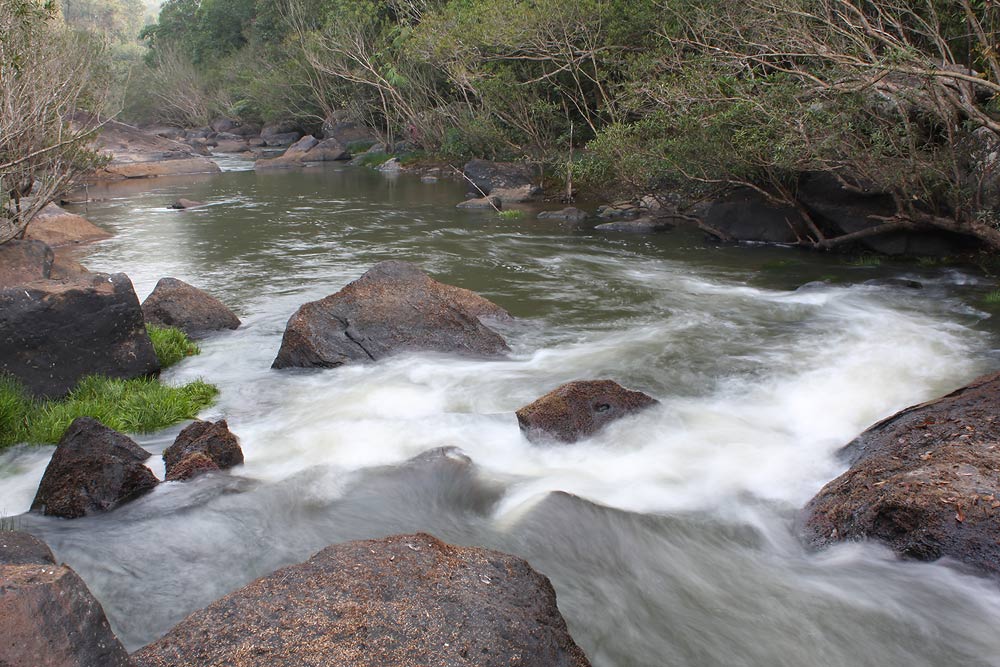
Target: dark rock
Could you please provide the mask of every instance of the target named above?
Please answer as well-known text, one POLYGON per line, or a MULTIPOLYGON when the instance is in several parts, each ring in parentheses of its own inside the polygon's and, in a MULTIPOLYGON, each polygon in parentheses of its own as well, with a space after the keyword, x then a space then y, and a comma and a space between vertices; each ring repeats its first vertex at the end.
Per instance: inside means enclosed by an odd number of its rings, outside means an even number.
POLYGON ((183 331, 191 338, 199 338, 216 331, 237 329, 241 323, 237 316, 219 300, 203 291, 175 278, 161 278, 151 293, 142 304, 142 311, 146 322, 153 325, 175 327, 183 331))
POLYGON ((165 481, 186 481, 202 474, 219 471, 219 466, 208 456, 199 452, 195 452, 186 456, 175 465, 165 477, 165 481))
POLYGON ((135 667, 126 651, 112 632, 102 607, 76 573, 68 567, 49 564, 3 564, 0 570, 0 665, 12 667, 135 667))
POLYGON ((924 285, 920 282, 915 280, 900 278, 885 278, 881 279, 872 279, 864 281, 863 285, 870 286, 897 287, 912 289, 922 289, 924 285))
POLYGON ((594 228, 599 231, 610 232, 639 233, 653 233, 671 230, 675 226, 669 219, 661 218, 640 217, 632 220, 622 220, 600 224, 594 228))
POLYGON ((534 185, 534 172, 528 165, 517 163, 502 163, 476 159, 467 163, 464 168, 465 175, 482 193, 491 194, 494 189, 510 189, 534 185))
POLYGON ((543 219, 563 221, 575 223, 583 222, 588 217, 587 213, 574 207, 568 207, 558 211, 543 211, 537 215, 537 219, 543 219))
POLYGON ((244 462, 244 456, 237 437, 230 431, 225 419, 214 423, 205 421, 196 421, 184 428, 176 438, 174 443, 162 453, 168 480, 177 473, 175 469, 193 454, 201 454, 209 458, 218 469, 229 469, 244 462))
POLYGON ((189 616, 161 639, 136 652, 133 657, 140 667, 191 665, 202 667, 299 667, 307 664, 361 667, 407 667, 417 665, 475 665, 479 667, 586 667, 589 661, 570 636, 558 609, 552 584, 520 558, 482 548, 450 546, 425 533, 335 545, 325 549, 305 563, 281 569, 189 616))
POLYGON ((90 242, 110 238, 111 234, 93 224, 81 216, 66 211, 55 204, 51 202, 33 218, 27 228, 25 238, 41 241, 52 247, 73 244, 90 242))
POLYGON ((304 305, 290 318, 273 368, 304 367, 335 367, 352 362, 378 360, 394 354, 411 351, 430 351, 490 357, 500 356, 509 351, 504 339, 479 321, 484 317, 507 319, 510 315, 497 305, 468 290, 443 284, 433 280, 414 265, 397 260, 380 263, 336 294, 304 305))
POLYGON ((46 515, 68 518, 78 518, 91 513, 109 511, 152 490, 159 483, 151 471, 141 463, 151 456, 129 438, 88 417, 76 418, 67 429, 52 456, 31 506, 31 510, 43 510, 46 515))
POLYGON ((46 244, 40 241, 32 240, 14 240, 0 245, 0 288, 13 287, 34 281, 50 279, 54 258, 53 250, 46 244))
POLYGON ((487 197, 467 200, 456 205, 456 208, 474 210, 499 210, 502 206, 502 202, 498 197, 491 196, 487 197))
POLYGON ((298 123, 294 121, 284 121, 265 125, 260 132, 260 136, 268 146, 283 145, 288 145, 293 143, 303 136, 298 123))
POLYGON ((16 287, 0 289, 0 373, 9 373, 21 381, 30 392, 41 397, 59 397, 70 391, 82 377, 96 374, 114 378, 128 379, 156 374, 160 366, 145 327, 142 310, 127 275, 85 274, 79 277, 63 281, 37 281, 16 287))
POLYGON ((848 471, 825 486, 805 507, 799 520, 805 540, 812 546, 821 547, 844 540, 873 539, 882 541, 903 557, 926 561, 948 556, 983 572, 1000 575, 1000 479, 1000 449, 997 445, 1000 440, 1000 374, 987 375, 944 397, 906 409, 866 430, 841 452, 852 464, 848 471))
POLYGON ((630 414, 658 404, 658 401, 641 392, 627 390, 611 380, 596 381, 576 381, 565 384, 517 411, 516 415, 521 430, 531 442, 557 441, 571 443, 593 435, 608 424, 630 414))
POLYGON ((56 563, 55 558, 51 550, 45 542, 31 534, 23 532, 7 531, 0 531, 0 565, 24 565, 28 564, 47 565, 56 563))
POLYGON ((335 139, 324 139, 306 153, 305 160, 312 162, 335 161, 345 160, 349 158, 349 154, 342 144, 335 139))
POLYGON ((204 202, 197 201, 183 198, 179 198, 169 208, 177 210, 181 210, 195 208, 205 206, 204 202))
POLYGON ((806 238, 806 224, 797 210, 790 206, 776 206, 754 190, 742 188, 719 199, 699 204, 691 212, 701 220, 702 228, 723 241, 745 241, 790 244, 797 243, 800 238, 806 238))

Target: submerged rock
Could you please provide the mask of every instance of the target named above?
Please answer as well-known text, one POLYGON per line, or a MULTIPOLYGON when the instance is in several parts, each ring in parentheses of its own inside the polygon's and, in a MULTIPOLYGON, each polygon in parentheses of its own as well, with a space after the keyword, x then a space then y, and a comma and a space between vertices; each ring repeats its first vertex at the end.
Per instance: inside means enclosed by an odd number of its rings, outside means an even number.
POLYGON ((159 371, 160 365, 146 330, 141 309, 131 283, 126 275, 84 274, 64 281, 40 280, 0 290, 0 373, 8 373, 20 380, 35 396, 56 397, 66 395, 84 376, 93 375, 127 379, 152 375, 159 371))
POLYGON ((586 667, 589 661, 570 636, 550 582, 518 557, 480 548, 451 546, 425 533, 332 545, 302 564, 288 567, 254 582, 188 617, 162 638, 132 655, 139 667, 194 665, 201 667, 299 667, 303 665, 341 665, 355 667, 407 667, 419 665, 465 665, 481 667, 586 667))
POLYGON ((499 210, 502 206, 502 202, 498 197, 491 196, 480 198, 467 200, 456 205, 456 208, 462 209, 483 210, 499 210))
POLYGON ((665 231, 673 229, 674 225, 670 220, 662 218, 641 217, 628 220, 621 220, 600 224, 595 227, 596 230, 608 232, 641 233, 653 233, 665 231))
POLYGON ((47 515, 68 518, 78 518, 91 513, 109 511, 152 490, 159 481, 143 463, 151 455, 129 438, 89 417, 76 418, 67 429, 59 443, 47 467, 31 506, 31 510, 41 510, 47 515))
POLYGON ((811 546, 820 547, 844 540, 871 539, 882 541, 903 557, 929 561, 948 556, 987 573, 1000 574, 1000 417, 1000 374, 987 375, 944 397, 906 409, 866 430, 842 451, 852 464, 848 471, 825 486, 805 507, 799 519, 805 539, 811 546))
POLYGON ((225 419, 214 423, 205 421, 196 421, 184 428, 179 434, 172 445, 163 452, 167 479, 177 479, 180 474, 176 469, 186 462, 186 468, 207 469, 203 461, 190 459, 192 455, 201 455, 208 458, 214 465, 216 469, 227 469, 244 463, 244 456, 237 437, 229 429, 225 419))
POLYGON ((335 294, 302 306, 289 320, 273 368, 304 367, 334 367, 353 362, 376 361, 397 353, 422 351, 451 353, 484 357, 496 357, 510 351, 504 339, 481 322, 480 318, 506 319, 510 317, 504 309, 471 291, 437 282, 414 265, 398 261, 387 261, 379 264, 335 294))
POLYGON ((516 415, 521 429, 531 442, 557 441, 571 443, 593 435, 608 424, 630 414, 657 404, 657 400, 641 392, 628 390, 613 381, 602 380, 598 381, 576 381, 565 384, 517 411, 516 415))
POLYGON ((168 207, 175 210, 182 210, 202 207, 207 205, 203 202, 182 198, 180 198, 168 207))
POLYGON ((569 207, 556 211, 546 211, 540 212, 537 216, 538 219, 556 220, 576 223, 583 222, 588 216, 586 212, 574 207, 569 207))
POLYGON ((147 323, 159 326, 176 327, 192 338, 199 338, 216 331, 237 329, 241 323, 238 317, 219 300, 203 291, 175 278, 162 278, 142 304, 143 315, 147 323))

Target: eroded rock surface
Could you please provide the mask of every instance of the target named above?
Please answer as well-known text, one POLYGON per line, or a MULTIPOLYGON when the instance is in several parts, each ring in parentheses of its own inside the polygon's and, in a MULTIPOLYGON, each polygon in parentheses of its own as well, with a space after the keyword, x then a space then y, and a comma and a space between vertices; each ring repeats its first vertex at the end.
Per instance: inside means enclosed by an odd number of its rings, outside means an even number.
POLYGON ((151 456, 129 438, 89 417, 76 418, 67 429, 59 443, 46 469, 31 507, 48 515, 66 518, 78 518, 92 513, 109 511, 152 490, 158 483, 157 477, 142 463, 151 456))
POLYGON ((511 317, 501 307, 470 291, 434 281, 413 264, 397 261, 387 261, 379 264, 335 294, 302 306, 289 320, 273 368, 304 367, 336 367, 346 363, 374 361, 402 352, 428 351, 497 358, 510 350, 503 338, 480 321, 484 317, 502 320, 511 317))
POLYGON ((33 218, 27 228, 26 238, 41 241, 53 247, 65 245, 90 242, 110 238, 111 234, 95 225, 81 216, 68 212, 51 202, 33 218))
POLYGON ((189 616, 162 638, 132 655, 139 667, 194 665, 201 667, 300 667, 304 665, 356 667, 404 667, 434 665, 489 667, 584 667, 590 663, 571 637, 557 607, 551 583, 520 558, 480 548, 451 546, 423 533, 340 544, 326 548, 305 563, 281 569, 189 616))
MULTIPOLYGON (((237 437, 229 429, 226 420, 221 420, 214 423, 206 421, 196 421, 184 428, 179 434, 172 445, 163 452, 167 479, 177 479, 181 473, 174 470, 193 455, 198 454, 205 456, 219 469, 227 469, 244 463, 244 456, 237 437)), ((188 461, 185 467, 192 469, 207 470, 204 462, 199 459, 188 461)))
POLYGON ((200 338, 216 331, 237 329, 241 323, 238 317, 218 299, 203 291, 175 278, 164 278, 159 280, 154 289, 142 304, 142 311, 146 322, 153 325, 176 327, 192 338, 200 338))
POLYGON ((610 380, 576 381, 565 384, 517 411, 516 415, 521 429, 527 438, 534 442, 555 441, 571 443, 593 435, 608 424, 621 418, 657 404, 656 400, 642 392, 629 390, 610 380))
POLYGON ((903 557, 929 561, 948 556, 987 573, 1000 574, 1000 374, 987 375, 942 398, 908 408, 868 429, 842 451, 852 464, 849 470, 825 486, 805 507, 801 516, 801 526, 807 543, 819 547, 846 540, 871 539, 882 541, 903 557))

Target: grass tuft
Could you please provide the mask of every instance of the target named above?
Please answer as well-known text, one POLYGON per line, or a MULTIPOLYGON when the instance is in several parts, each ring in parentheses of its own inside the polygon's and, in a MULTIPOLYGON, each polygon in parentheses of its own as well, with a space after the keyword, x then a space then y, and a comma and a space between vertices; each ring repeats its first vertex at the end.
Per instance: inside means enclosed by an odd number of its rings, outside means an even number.
POLYGON ((194 419, 199 412, 213 402, 218 393, 217 388, 199 380, 180 387, 170 387, 153 378, 141 378, 129 380, 113 379, 97 376, 85 377, 66 398, 55 400, 39 400, 32 398, 16 380, 7 376, 0 378, 0 449, 19 443, 42 444, 58 442, 66 428, 78 417, 87 416, 97 419, 110 428, 127 433, 141 433, 155 431, 187 419, 194 419))
POLYGON ((523 211, 515 209, 509 209, 507 210, 502 210, 497 212, 498 216, 503 219, 518 219, 524 216, 523 211))
POLYGON ((175 327, 163 327, 147 324, 146 328, 161 366, 164 369, 174 365, 187 357, 196 355, 200 353, 200 348, 188 338, 185 333, 175 327))
POLYGON ((862 254, 848 262, 850 265, 858 267, 879 267, 882 263, 882 259, 879 255, 871 254, 862 254))
POLYGON ((996 304, 1000 303, 1000 289, 999 289, 988 292, 983 299, 985 303, 990 304, 996 304))

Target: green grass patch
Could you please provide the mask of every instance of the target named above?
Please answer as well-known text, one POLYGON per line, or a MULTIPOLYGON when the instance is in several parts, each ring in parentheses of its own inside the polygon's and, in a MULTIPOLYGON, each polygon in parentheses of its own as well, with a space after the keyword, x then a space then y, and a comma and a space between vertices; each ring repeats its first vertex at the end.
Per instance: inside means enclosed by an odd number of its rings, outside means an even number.
POLYGON ((515 209, 508 210, 502 210, 497 212, 498 216, 503 219, 518 219, 523 217, 524 213, 523 211, 515 209))
POLYGON ((427 154, 423 151, 409 151, 398 155, 397 158, 402 166, 410 166, 418 164, 428 158, 427 154))
POLYGON ((96 376, 84 378, 66 398, 55 400, 39 400, 32 398, 16 380, 6 376, 0 378, 0 449, 19 443, 41 444, 58 442, 65 430, 74 419, 83 416, 93 417, 112 429, 128 433, 142 433, 155 431, 187 419, 194 419, 203 408, 211 405, 218 393, 217 388, 199 380, 180 387, 170 387, 153 378, 141 378, 129 380, 113 379, 96 376))
POLYGON ((174 365, 187 357, 196 355, 200 353, 200 348, 188 338, 185 333, 175 327, 162 327, 147 324, 146 328, 161 366, 164 369, 174 365))
POLYGON ((373 153, 365 153, 358 157, 358 165, 370 168, 376 168, 380 166, 390 159, 390 156, 384 152, 377 152, 373 153))
POLYGON ((345 147, 347 151, 353 155, 358 155, 368 150, 377 143, 375 140, 369 139, 362 139, 349 142, 345 147))
POLYGON ((1000 289, 996 289, 991 291, 984 296, 983 301, 988 304, 1000 304, 1000 289))
POLYGON ((848 263, 853 266, 860 267, 878 267, 882 265, 882 256, 871 254, 862 254, 848 261, 848 263))

